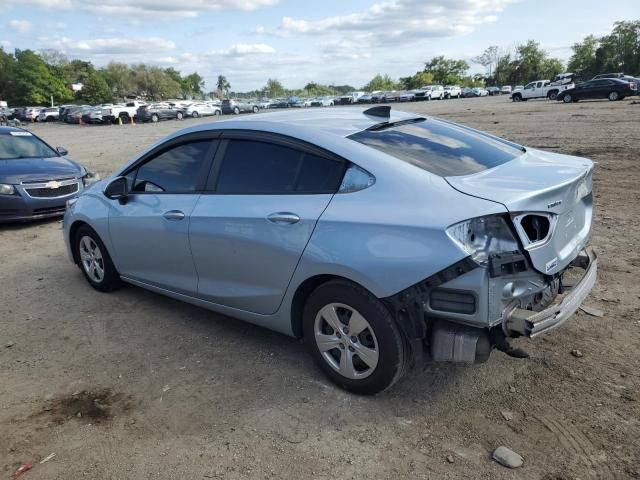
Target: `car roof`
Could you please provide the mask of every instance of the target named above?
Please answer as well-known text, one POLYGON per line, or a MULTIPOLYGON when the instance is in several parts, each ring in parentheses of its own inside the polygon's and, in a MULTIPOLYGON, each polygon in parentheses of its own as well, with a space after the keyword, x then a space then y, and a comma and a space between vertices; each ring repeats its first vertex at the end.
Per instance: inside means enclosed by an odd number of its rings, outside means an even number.
POLYGON ((341 137, 345 137, 358 132, 385 121, 396 122, 413 118, 421 118, 421 116, 391 109, 389 118, 364 114, 368 108, 344 108, 328 110, 295 110, 280 112, 274 112, 249 115, 228 120, 223 120, 194 127, 178 133, 182 134, 194 131, 199 131, 213 129, 228 129, 239 128, 272 130, 270 126, 294 125, 311 131, 322 132, 341 137))

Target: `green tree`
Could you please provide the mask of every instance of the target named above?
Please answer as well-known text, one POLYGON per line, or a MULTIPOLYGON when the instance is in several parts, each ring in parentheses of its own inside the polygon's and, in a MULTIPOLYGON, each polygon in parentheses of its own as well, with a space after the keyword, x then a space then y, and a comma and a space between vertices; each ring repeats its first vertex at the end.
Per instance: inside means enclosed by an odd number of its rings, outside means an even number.
POLYGON ((8 101, 12 103, 15 101, 15 65, 16 61, 13 55, 6 53, 2 47, 0 47, 0 99, 8 101))
POLYGON ((219 75, 217 81, 217 88, 220 92, 224 92, 227 96, 231 87, 231 85, 230 84, 224 75, 219 75))
POLYGON ((364 86, 364 90, 371 92, 375 91, 388 90, 393 90, 399 87, 398 85, 389 75, 385 74, 386 75, 377 74, 364 86))
POLYGON ((448 59, 443 56, 438 56, 425 63, 424 73, 430 73, 433 77, 433 81, 438 84, 456 84, 461 82, 461 80, 466 74, 469 68, 469 66, 466 61, 462 60, 448 59))
POLYGON ((568 64, 568 70, 575 73, 580 73, 585 78, 590 78, 596 74, 595 66, 596 52, 600 44, 600 40, 593 35, 589 35, 580 42, 573 44, 572 49, 573 53, 568 64))
POLYGON ((112 95, 112 91, 103 75, 100 72, 94 71, 89 73, 87 78, 85 79, 83 89, 78 94, 79 99, 87 103, 92 105, 111 102, 113 100, 112 95))
POLYGON ((263 90, 265 96, 273 98, 276 97, 282 97, 286 95, 285 89, 280 81, 274 79, 268 78, 266 85, 263 90))
POLYGON ((130 66, 124 63, 114 62, 110 62, 103 70, 102 72, 114 96, 122 98, 136 92, 134 75, 130 66))
POLYGON ((73 100, 73 93, 65 84, 62 80, 52 75, 44 61, 32 50, 15 50, 15 56, 14 83, 15 87, 14 100, 19 103, 39 105, 44 105, 49 103, 51 98, 56 102, 61 103, 73 100))
POLYGON ((433 76, 431 73, 423 72, 418 72, 412 76, 408 77, 403 77, 399 79, 399 83, 401 88, 408 90, 417 89, 429 85, 433 83, 433 76))
POLYGON ((187 95, 192 96, 196 96, 201 97, 203 94, 205 86, 204 78, 200 76, 197 72, 188 75, 182 79, 183 92, 187 95))

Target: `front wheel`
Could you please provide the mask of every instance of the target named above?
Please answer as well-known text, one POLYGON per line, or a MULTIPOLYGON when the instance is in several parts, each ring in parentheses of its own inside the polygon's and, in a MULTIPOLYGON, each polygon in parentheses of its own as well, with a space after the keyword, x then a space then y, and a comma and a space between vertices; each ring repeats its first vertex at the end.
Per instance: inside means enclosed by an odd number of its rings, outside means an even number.
POLYGON ((151 120, 153 123, 157 123, 159 120, 159 116, 157 114, 153 114, 151 117, 151 120))
POLYGON ((194 118, 198 118, 199 117, 199 113, 196 111, 195 110, 192 114, 193 119, 194 118))
POLYGON ((233 112, 236 116, 237 115, 240 113, 240 109, 238 107, 234 107, 233 112))
POLYGON ((396 322, 384 304, 365 289, 355 284, 342 280, 335 280, 321 285, 310 296, 305 306, 303 318, 305 343, 316 363, 331 380, 342 388, 358 394, 375 394, 392 386, 403 374, 408 363, 409 348, 396 322))
POLYGON ((608 96, 609 101, 616 101, 620 99, 620 96, 618 92, 616 91, 611 91, 608 96))
POLYGON ((259 109, 257 106, 254 106, 252 110, 254 114, 255 113, 258 113, 259 109))
POLYGON ((74 240, 74 254, 79 266, 90 285, 97 290, 104 292, 112 291, 120 285, 120 278, 106 248, 96 232, 86 225, 79 228, 74 240))
POLYGON ((184 116, 185 115, 181 112, 177 112, 176 116, 177 120, 183 120, 184 116))
POLYGON ((516 94, 512 96, 512 101, 516 102, 520 102, 522 100, 522 96, 520 94, 516 94))
POLYGON ((571 103, 573 100, 573 98, 571 94, 567 93, 563 95, 562 99, 564 103, 571 103))

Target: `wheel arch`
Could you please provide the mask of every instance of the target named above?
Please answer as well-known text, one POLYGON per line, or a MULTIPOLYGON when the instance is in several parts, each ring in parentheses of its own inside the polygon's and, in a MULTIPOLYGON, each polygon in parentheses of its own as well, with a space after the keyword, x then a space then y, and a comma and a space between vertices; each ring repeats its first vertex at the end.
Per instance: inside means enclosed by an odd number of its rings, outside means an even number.
POLYGON ((363 288, 363 286, 353 280, 339 275, 329 274, 319 274, 308 278, 299 284, 293 296, 291 304, 290 313, 291 330, 295 338, 303 338, 303 311, 308 298, 317 288, 326 283, 335 280, 343 280, 357 285, 363 288))
POLYGON ((78 231, 81 227, 86 226, 93 229, 88 223, 82 220, 75 220, 69 228, 69 242, 71 246, 71 251, 75 265, 79 265, 79 260, 77 252, 75 248, 74 248, 76 236, 78 231))

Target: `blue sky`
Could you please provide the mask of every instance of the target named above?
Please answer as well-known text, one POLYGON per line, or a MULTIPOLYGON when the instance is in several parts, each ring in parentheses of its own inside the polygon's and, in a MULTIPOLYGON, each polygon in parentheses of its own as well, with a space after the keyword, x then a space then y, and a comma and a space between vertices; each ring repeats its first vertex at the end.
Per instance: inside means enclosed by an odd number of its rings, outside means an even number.
MULTIPOLYGON (((235 91, 262 88, 268 78, 277 78, 290 88, 298 88, 310 81, 361 86, 377 73, 386 73, 396 78, 416 73, 431 56, 442 55, 469 60, 492 44, 508 50, 528 39, 535 39, 553 55, 567 61, 572 44, 590 33, 601 35, 609 31, 615 21, 640 18, 635 0, 618 0, 613 8, 603 8, 604 3, 593 0, 326 0, 320 1, 264 0, 0 0, 0 45, 6 49, 58 49, 70 57, 90 60, 100 67, 112 60, 129 63, 142 62, 174 67, 185 73, 197 71, 206 78, 207 88, 214 88, 217 74, 225 74, 235 91)), ((482 71, 482 66, 472 65, 472 72, 482 71)))

